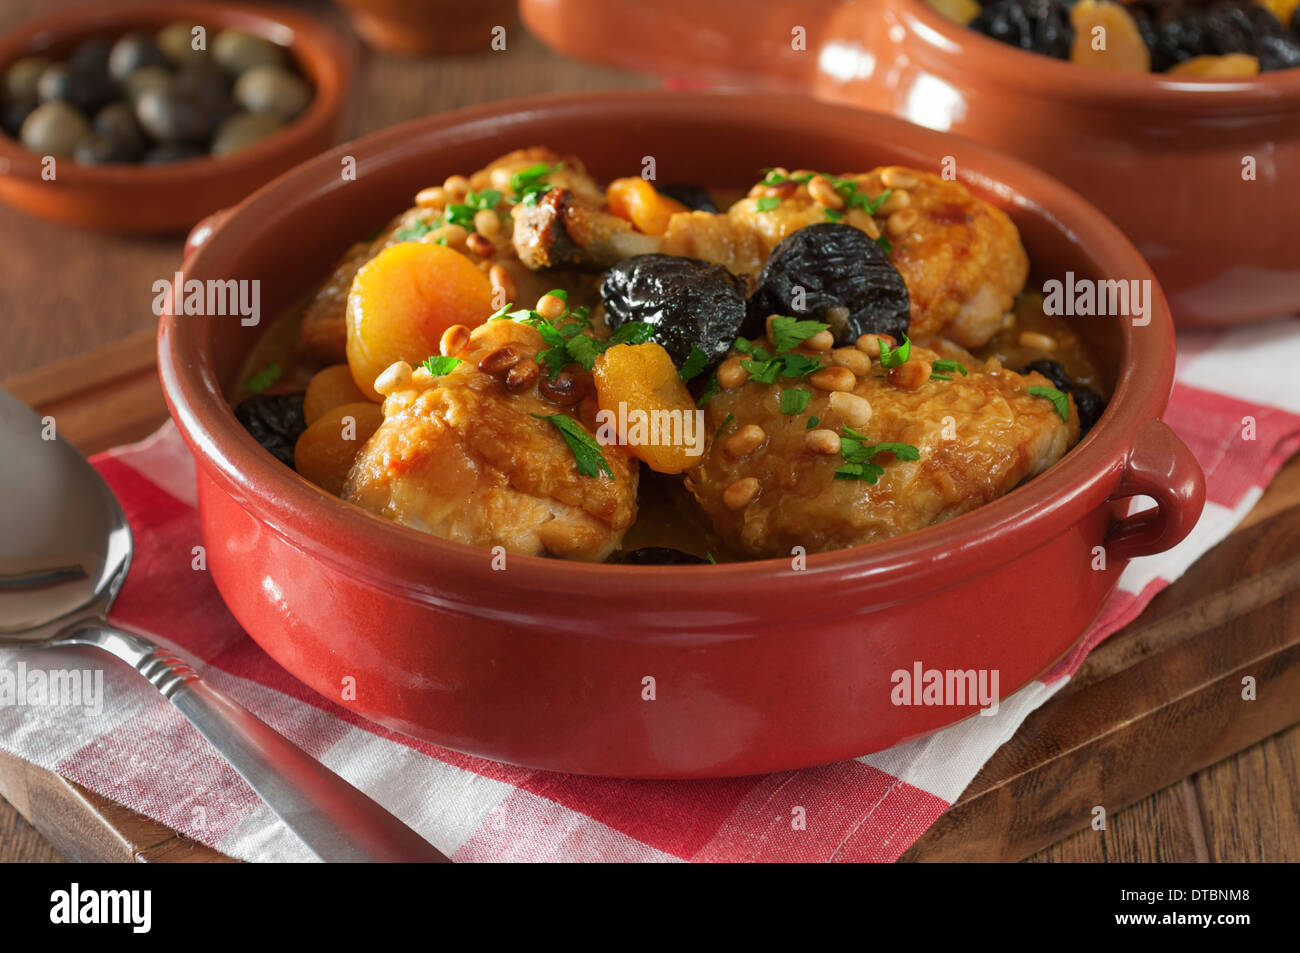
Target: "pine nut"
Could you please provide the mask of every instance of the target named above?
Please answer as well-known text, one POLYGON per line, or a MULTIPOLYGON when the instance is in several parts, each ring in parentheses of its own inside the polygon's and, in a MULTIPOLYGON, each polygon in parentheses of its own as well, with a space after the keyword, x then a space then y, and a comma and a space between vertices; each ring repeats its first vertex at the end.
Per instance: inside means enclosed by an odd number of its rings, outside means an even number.
POLYGON ((893 189, 876 211, 876 216, 887 216, 906 207, 911 204, 911 196, 907 191, 900 189, 893 189))
POLYGON ((856 378, 852 371, 840 366, 833 366, 820 369, 809 376, 808 381, 815 388, 826 391, 852 391, 856 384, 856 378))
POLYGON ((504 267, 498 264, 491 267, 488 274, 490 283, 494 290, 501 289, 505 302, 513 302, 516 296, 516 287, 514 279, 504 267))
POLYGON ((535 309, 541 317, 549 321, 553 321, 563 315, 567 308, 565 300, 549 293, 542 296, 538 301, 535 309))
POLYGON ((890 383, 903 388, 913 390, 917 389, 929 381, 932 371, 931 362, 921 359, 915 359, 890 369, 888 379, 890 383))
POLYGON ((1019 344, 1023 347, 1046 351, 1051 351, 1056 349, 1056 343, 1050 336, 1036 332, 1024 331, 1019 334, 1019 344))
POLYGON ((895 339, 890 335, 868 333, 860 336, 857 340, 855 346, 861 351, 873 359, 878 359, 881 352, 880 344, 883 339, 891 348, 896 346, 895 339))
POLYGON ((469 190, 470 184, 467 178, 461 175, 452 175, 445 180, 443 184, 443 188, 448 197, 456 201, 460 201, 465 197, 469 190))
POLYGON ((512 174, 509 169, 499 167, 492 170, 490 177, 491 184, 494 189, 505 194, 509 191, 509 185, 512 174))
POLYGON ((856 430, 860 430, 868 424, 872 416, 872 407, 866 399, 856 394, 845 392, 834 392, 829 395, 828 404, 831 410, 845 423, 856 430))
POLYGON ((543 376, 539 382, 538 389, 539 395, 552 402, 560 405, 567 406, 577 403, 586 396, 587 390, 585 380, 569 370, 562 370, 553 380, 543 376))
POLYGON ((870 371, 872 364, 871 358, 855 347, 840 347, 831 351, 830 356, 831 360, 834 365, 846 367, 857 376, 866 376, 870 371))
POLYGON ((492 256, 495 252, 495 247, 491 241, 479 233, 469 233, 465 241, 467 249, 476 256, 480 258, 487 258, 492 256))
POLYGON ((909 189, 914 188, 920 184, 919 178, 911 171, 898 167, 889 167, 881 170, 881 181, 887 188, 896 189, 909 189))
POLYGON ((403 388, 411 382, 412 374, 412 368, 410 364, 404 361, 397 361, 391 365, 377 377, 374 383, 374 389, 383 396, 387 396, 403 388))
POLYGON ((501 377, 518 363, 520 359, 518 352, 510 345, 505 345, 484 356, 478 363, 478 369, 482 372, 494 377, 501 377))
POLYGON ((464 227, 454 224, 448 224, 435 229, 429 233, 428 240, 437 243, 441 243, 453 248, 463 246, 468 236, 468 232, 464 227))
POLYGON ((745 383, 748 378, 748 373, 743 367, 740 359, 736 357, 730 357, 723 361, 716 373, 719 386, 724 389, 732 389, 745 383))
POLYGON ((889 216, 886 223, 886 230, 891 236, 900 237, 906 234, 916 223, 919 217, 917 211, 913 208, 905 208, 894 213, 889 216))
POLYGON ((505 386, 512 391, 517 391, 532 384, 538 378, 540 370, 539 366, 534 360, 525 358, 510 368, 505 377, 505 386))
POLYGON ((823 330, 802 342, 806 346, 815 351, 824 352, 830 350, 834 344, 834 338, 831 330, 823 330))
POLYGON ((489 239, 496 237, 500 231, 500 220, 495 210, 483 209, 476 213, 473 220, 475 229, 478 233, 489 239))
POLYGON ((767 435, 763 428, 757 425, 750 424, 741 428, 724 442, 724 449, 728 456, 735 458, 740 458, 748 455, 758 449, 767 440, 767 435))
POLYGON ((813 452, 828 455, 840 453, 840 438, 833 430, 825 429, 815 429, 807 433, 805 437, 805 446, 813 452))
POLYGON ((734 481, 723 493, 723 503, 730 510, 740 510, 749 505, 757 496, 760 488, 759 481, 753 477, 747 477, 734 481))
POLYGON ((764 187, 764 196, 785 199, 792 197, 797 190, 798 184, 792 181, 789 180, 764 187))
POLYGON ((440 344, 441 354, 445 356, 456 356, 467 346, 470 340, 470 330, 466 325, 456 324, 447 328, 441 337, 440 344))
POLYGON ((844 199, 829 180, 823 176, 816 176, 808 182, 808 191, 813 200, 824 207, 839 211, 844 207, 844 199))
POLYGON ((435 186, 422 189, 416 196, 415 203, 418 207, 442 209, 446 203, 446 193, 442 187, 435 186))

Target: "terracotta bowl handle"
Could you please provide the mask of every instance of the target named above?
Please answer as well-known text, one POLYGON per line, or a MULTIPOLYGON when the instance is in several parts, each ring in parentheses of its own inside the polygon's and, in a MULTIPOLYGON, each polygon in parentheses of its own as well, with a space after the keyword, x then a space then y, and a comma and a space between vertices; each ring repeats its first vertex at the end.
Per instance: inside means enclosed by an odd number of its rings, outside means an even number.
POLYGON ((1109 499, 1116 500, 1141 495, 1152 497, 1157 503, 1156 507, 1122 519, 1110 531, 1105 546, 1110 557, 1127 560, 1166 551, 1184 539, 1195 525, 1203 508, 1205 496, 1204 474, 1188 448, 1168 426, 1158 419, 1148 419, 1139 426, 1118 488, 1109 499))
POLYGON ((221 226, 232 213, 233 209, 225 208, 212 213, 200 220, 189 232, 185 240, 184 246, 183 257, 187 259, 204 244, 216 229, 221 226))

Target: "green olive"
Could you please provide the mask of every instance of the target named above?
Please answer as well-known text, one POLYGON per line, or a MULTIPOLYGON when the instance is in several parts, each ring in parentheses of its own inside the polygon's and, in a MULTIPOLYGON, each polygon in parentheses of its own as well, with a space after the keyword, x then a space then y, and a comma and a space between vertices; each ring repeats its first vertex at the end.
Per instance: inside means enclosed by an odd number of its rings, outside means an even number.
POLYGON ((90 124, 82 112, 66 102, 56 100, 44 103, 35 109, 22 124, 20 138, 25 148, 40 155, 71 156, 77 142, 90 131, 90 124))
POLYGON ((166 58, 179 69, 209 60, 208 45, 209 40, 206 30, 195 23, 184 21, 176 21, 162 28, 156 36, 156 42, 166 58), (195 37, 195 29, 203 30, 199 35, 195 37), (201 49, 194 47, 202 39, 201 49))
POLYGON ((227 155, 252 145, 282 128, 283 123, 275 116, 263 113, 238 113, 222 124, 214 139, 211 151, 214 156, 227 155))
POLYGON ((35 56, 22 58, 16 61, 6 70, 4 80, 4 98, 11 103, 33 101, 37 99, 37 85, 41 75, 53 62, 47 58, 35 56))
POLYGON ((208 113, 193 92, 179 88, 177 82, 166 87, 145 89, 135 100, 135 116, 143 129, 153 138, 160 141, 200 141, 206 139, 210 131, 208 113))
POLYGON ((164 66, 169 62, 157 45, 153 38, 137 33, 130 33, 119 38, 111 49, 108 62, 108 70, 113 79, 120 83, 136 70, 152 66, 164 66))
POLYGON ((174 75, 170 69, 160 66, 149 66, 137 70, 126 77, 123 81, 123 86, 128 100, 133 102, 147 89, 166 87, 172 83, 174 75))
POLYGON ((218 63, 231 75, 239 75, 257 66, 285 66, 286 58, 283 48, 267 40, 243 31, 227 29, 217 34, 213 42, 212 51, 218 63))
POLYGON ((287 121, 300 114, 312 99, 312 88, 297 76, 282 68, 264 66, 252 68, 241 75, 234 88, 234 96, 239 105, 250 112, 271 114, 287 121))

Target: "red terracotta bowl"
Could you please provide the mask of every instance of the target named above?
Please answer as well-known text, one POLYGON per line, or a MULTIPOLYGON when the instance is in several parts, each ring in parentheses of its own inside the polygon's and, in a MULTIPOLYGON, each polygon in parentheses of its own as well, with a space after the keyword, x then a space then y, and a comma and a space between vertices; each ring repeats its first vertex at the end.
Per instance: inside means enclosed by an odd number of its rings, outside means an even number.
POLYGON ((1294 170, 1300 168, 1300 69, 1271 72, 1252 79, 1207 81, 1157 74, 1134 76, 1087 69, 995 41, 944 18, 921 0, 773 0, 757 5, 728 0, 705 4, 687 0, 660 0, 650 17, 640 0, 520 0, 528 28, 558 50, 589 60, 655 72, 679 79, 813 92, 822 98, 889 112, 938 130, 955 132, 1023 159, 1076 189, 1118 224, 1156 270, 1180 325, 1232 325, 1300 310, 1300 190, 1294 187, 1294 170), (804 28, 806 52, 792 51, 792 29, 804 28), (1254 180, 1242 179, 1247 156, 1254 158, 1254 180))
POLYGON ((55 57, 66 55, 82 40, 95 35, 117 36, 133 30, 154 31, 175 20, 192 20, 213 30, 232 26, 288 46, 300 70, 315 88, 314 97, 306 112, 281 131, 236 154, 218 159, 200 158, 159 166, 129 165, 79 165, 69 158, 58 160, 55 180, 42 178, 42 158, 0 133, 0 200, 31 215, 59 222, 123 233, 154 234, 182 232, 213 211, 230 206, 272 178, 333 144, 350 75, 350 52, 333 32, 306 15, 278 7, 164 0, 122 4, 85 4, 28 22, 0 38, 0 71, 20 57, 39 54, 55 57))
MULTIPOLYGON (((323 493, 274 460, 238 425, 223 396, 260 331, 236 318, 163 316, 158 337, 161 378, 173 416, 196 458, 201 519, 213 579, 251 637, 297 677, 336 701, 346 677, 357 680, 356 712, 407 734, 490 758, 562 771, 632 777, 724 776, 792 768, 861 755, 958 721, 974 707, 895 707, 890 673, 911 667, 997 670, 1003 696, 1023 685, 1065 652, 1099 612, 1127 559, 1168 549, 1189 531, 1203 506, 1203 476, 1187 450, 1158 418, 1171 392, 1174 330, 1156 285, 1155 300, 1148 326, 1108 317, 1077 324, 1118 380, 1112 403, 1097 427, 1059 465, 998 501, 944 524, 876 545, 809 557, 801 572, 782 560, 691 567, 628 567, 511 556, 504 572, 491 569, 491 553, 394 525, 323 493), (1116 519, 1112 503, 1139 493, 1159 504, 1144 516, 1116 519), (1105 546, 1105 569, 1091 569, 1098 546, 1105 546), (643 700, 646 678, 654 678, 655 700, 643 700)), ((266 315, 301 298, 347 245, 408 204, 418 188, 523 145, 544 144, 579 154, 601 180, 625 173, 653 153, 661 180, 744 186, 762 165, 859 170, 890 162, 931 169, 956 149, 962 154, 961 179, 1014 216, 1038 274, 1151 279, 1150 269, 1119 231, 1075 194, 1025 165, 948 136, 885 117, 798 98, 650 92, 566 96, 497 104, 409 123, 337 149, 279 178, 215 223, 185 263, 186 279, 259 279, 266 315), (357 158, 357 179, 343 182, 338 172, 343 151, 357 158)))

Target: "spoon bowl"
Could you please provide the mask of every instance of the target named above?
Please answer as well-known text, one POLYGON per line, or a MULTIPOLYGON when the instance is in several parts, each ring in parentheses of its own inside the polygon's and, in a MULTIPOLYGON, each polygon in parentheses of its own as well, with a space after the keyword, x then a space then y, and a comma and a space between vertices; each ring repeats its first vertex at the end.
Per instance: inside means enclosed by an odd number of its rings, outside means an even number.
POLYGON ((40 418, 14 397, 0 390, 0 623, 0 647, 84 645, 100 648, 133 666, 181 712, 320 859, 330 861, 447 861, 446 857, 394 816, 203 681, 189 664, 136 634, 116 629, 105 618, 125 579, 132 555, 132 535, 119 503, 92 465, 58 434, 54 418, 40 418))

